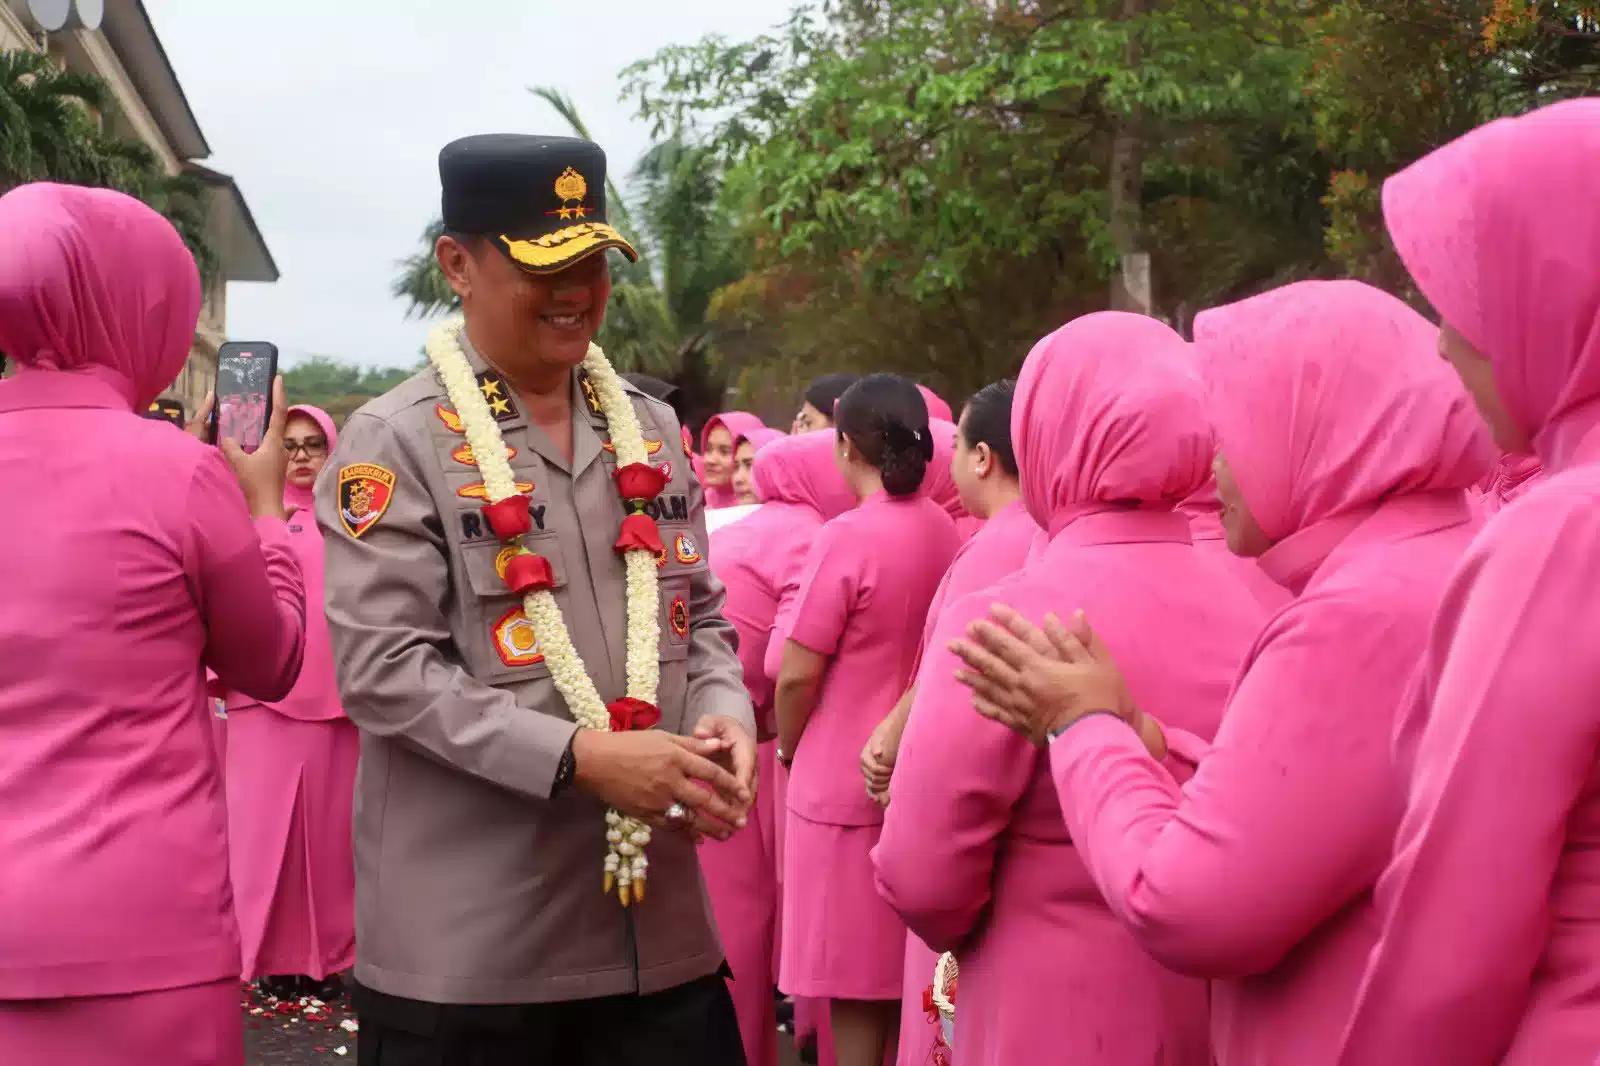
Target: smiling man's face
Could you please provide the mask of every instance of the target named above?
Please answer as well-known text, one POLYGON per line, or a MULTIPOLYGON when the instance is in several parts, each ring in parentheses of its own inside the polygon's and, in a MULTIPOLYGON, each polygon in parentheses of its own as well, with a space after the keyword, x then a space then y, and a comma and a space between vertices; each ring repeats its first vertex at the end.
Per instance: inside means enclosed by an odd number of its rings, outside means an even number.
POLYGON ((569 369, 581 363, 603 319, 612 284, 604 250, 596 251, 555 274, 534 274, 520 268, 487 240, 471 239, 464 242, 441 236, 437 251, 442 269, 461 298, 472 338, 499 367, 514 379, 525 376, 538 377, 558 369, 569 369))

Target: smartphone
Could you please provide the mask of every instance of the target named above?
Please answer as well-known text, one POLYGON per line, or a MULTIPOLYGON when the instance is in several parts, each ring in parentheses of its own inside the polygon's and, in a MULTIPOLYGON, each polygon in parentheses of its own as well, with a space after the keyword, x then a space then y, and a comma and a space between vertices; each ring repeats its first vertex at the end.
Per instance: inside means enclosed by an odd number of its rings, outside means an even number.
POLYGON ((214 391, 215 403, 210 426, 209 439, 213 444, 232 438, 248 453, 259 448, 271 414, 272 385, 277 372, 278 350, 274 345, 264 342, 227 342, 219 347, 217 380, 214 391))
POLYGON ((146 418, 169 421, 180 428, 185 428, 185 411, 181 401, 169 398, 160 398, 152 403, 145 414, 146 418))

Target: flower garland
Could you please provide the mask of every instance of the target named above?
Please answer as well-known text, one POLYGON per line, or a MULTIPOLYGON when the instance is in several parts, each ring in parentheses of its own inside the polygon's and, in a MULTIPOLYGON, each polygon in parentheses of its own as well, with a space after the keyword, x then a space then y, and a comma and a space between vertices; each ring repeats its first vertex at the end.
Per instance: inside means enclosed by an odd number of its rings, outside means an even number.
POLYGON ((959 976, 959 967, 955 954, 947 952, 938 957, 935 968, 932 985, 924 990, 924 1009, 932 1021, 937 1021, 941 1030, 935 1037, 933 1058, 936 1066, 948 1066, 953 1048, 953 1034, 955 1019, 955 1005, 959 976))
MULTIPOLYGON (((610 731, 650 728, 661 719, 655 703, 659 681, 659 617, 656 558, 664 551, 658 531, 645 509, 667 484, 664 472, 650 465, 640 425, 621 381, 598 346, 591 344, 582 365, 595 389, 619 461, 614 477, 627 509, 615 547, 622 553, 626 570, 626 696, 608 705, 602 700, 572 640, 553 593, 554 577, 549 561, 521 541, 532 528, 529 497, 519 492, 505 443, 459 339, 463 323, 458 316, 433 328, 425 348, 459 417, 488 499, 480 510, 504 545, 517 549, 504 569, 504 581, 519 596, 555 685, 581 728, 610 731)), ((648 865, 644 852, 652 835, 648 823, 608 809, 603 886, 608 895, 615 886, 623 907, 644 899, 648 865)))

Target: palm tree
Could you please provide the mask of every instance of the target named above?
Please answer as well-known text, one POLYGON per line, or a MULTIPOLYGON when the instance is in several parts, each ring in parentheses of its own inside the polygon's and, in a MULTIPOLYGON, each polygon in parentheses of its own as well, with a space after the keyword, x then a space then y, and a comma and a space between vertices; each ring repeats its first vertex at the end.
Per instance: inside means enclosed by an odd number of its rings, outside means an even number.
POLYGON ((22 183, 44 180, 116 189, 144 201, 171 221, 196 259, 203 278, 212 278, 218 261, 206 238, 208 192, 202 182, 190 174, 167 175, 153 152, 145 144, 104 133, 97 116, 109 106, 110 94, 100 78, 63 71, 50 57, 26 50, 0 52, 0 194, 22 183))

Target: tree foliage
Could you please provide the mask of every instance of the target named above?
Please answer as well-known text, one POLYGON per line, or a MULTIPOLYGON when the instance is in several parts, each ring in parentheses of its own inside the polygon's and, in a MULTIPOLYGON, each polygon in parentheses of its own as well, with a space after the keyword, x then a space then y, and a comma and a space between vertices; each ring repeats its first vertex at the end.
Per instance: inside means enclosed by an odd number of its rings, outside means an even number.
POLYGON ((43 180, 116 189, 140 199, 168 218, 184 239, 205 278, 213 278, 219 261, 207 240, 207 188, 199 179, 189 174, 167 175, 154 153, 145 144, 105 133, 98 118, 110 105, 110 94, 99 77, 62 71, 50 57, 25 50, 0 51, 0 194, 19 184, 43 180))
POLYGON ((1266 0, 1248 5, 1189 0, 830 0, 803 4, 781 28, 747 42, 714 37, 665 49, 629 69, 626 90, 656 130, 716 153, 725 170, 724 201, 750 251, 748 272, 709 304, 749 389, 790 388, 821 370, 878 368, 908 372, 956 396, 1016 368, 1031 341, 1077 313, 1105 306, 1117 257, 1110 190, 1113 141, 1133 129, 1140 143, 1133 241, 1150 253, 1157 312, 1182 327, 1195 310, 1296 278, 1349 272, 1399 284, 1374 208, 1383 177, 1486 118, 1595 88, 1595 15, 1579 4, 1514 0, 1266 0))
POLYGON ((325 409, 340 426, 349 414, 368 400, 383 394, 406 380, 416 371, 406 368, 362 368, 325 356, 314 356, 281 372, 290 404, 308 404, 325 409))

